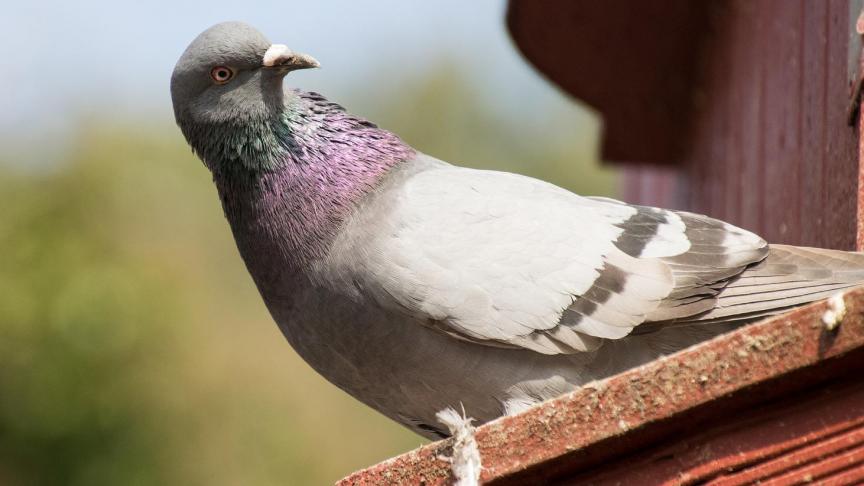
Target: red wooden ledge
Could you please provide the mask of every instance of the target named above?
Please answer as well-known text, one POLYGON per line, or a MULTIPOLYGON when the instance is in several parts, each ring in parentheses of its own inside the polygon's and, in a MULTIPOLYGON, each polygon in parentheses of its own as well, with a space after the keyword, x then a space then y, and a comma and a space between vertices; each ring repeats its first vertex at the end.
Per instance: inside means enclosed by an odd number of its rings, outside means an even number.
MULTIPOLYGON (((624 373, 589 385, 511 417, 505 417, 477 428, 476 434, 483 465, 481 481, 494 484, 680 484, 749 484, 757 480, 769 484, 791 484, 818 480, 827 484, 856 484, 864 479, 864 381, 859 378, 864 369, 864 287, 846 292, 847 315, 835 331, 826 330, 821 318, 828 304, 819 302, 746 327, 624 373)), ((341 479, 339 485, 449 484, 452 480, 448 463, 440 458, 449 455, 450 441, 438 441, 341 479)))

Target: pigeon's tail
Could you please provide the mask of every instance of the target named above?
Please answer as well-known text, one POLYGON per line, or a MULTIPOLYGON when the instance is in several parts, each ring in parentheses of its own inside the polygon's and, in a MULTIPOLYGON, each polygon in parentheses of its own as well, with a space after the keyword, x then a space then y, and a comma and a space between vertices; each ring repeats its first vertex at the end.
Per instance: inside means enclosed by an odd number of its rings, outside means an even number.
POLYGON ((782 245, 771 245, 768 255, 764 260, 748 268, 726 286, 719 294, 714 309, 694 317, 692 321, 701 323, 712 322, 751 321, 770 315, 777 314, 797 306, 829 297, 845 289, 864 283, 864 253, 847 252, 843 251, 782 245))
POLYGON ((781 245, 771 245, 767 256, 731 279, 717 294, 709 297, 713 302, 713 308, 696 314, 640 324, 626 339, 608 340, 596 352, 588 371, 598 378, 612 375, 662 356, 672 353, 732 330, 744 324, 777 314, 807 303, 831 297, 844 290, 864 283, 864 253, 859 253, 781 245))

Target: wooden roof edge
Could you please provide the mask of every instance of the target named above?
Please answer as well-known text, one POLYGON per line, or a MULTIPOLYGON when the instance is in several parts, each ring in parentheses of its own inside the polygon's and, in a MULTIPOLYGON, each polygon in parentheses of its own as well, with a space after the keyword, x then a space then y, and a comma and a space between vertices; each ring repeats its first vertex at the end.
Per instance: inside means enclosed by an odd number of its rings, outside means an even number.
POLYGON ((719 2, 694 2, 687 0, 668 0, 661 2, 633 2, 626 0, 599 2, 588 0, 509 0, 505 22, 514 44, 529 63, 564 91, 596 109, 603 117, 602 157, 607 161, 661 164, 676 164, 686 151, 698 79, 700 59, 707 57, 702 48, 705 40, 715 34, 716 22, 711 21, 712 13, 719 2))
MULTIPOLYGON (((750 325, 604 380, 587 384, 575 391, 545 402, 517 415, 500 418, 477 428, 475 435, 482 460, 481 482, 518 484, 530 477, 547 477, 557 471, 589 468, 613 456, 634 450, 677 428, 692 427, 694 412, 703 411, 702 418, 710 420, 712 409, 728 414, 737 405, 765 401, 792 390, 807 387, 827 378, 820 370, 832 372, 838 368, 829 364, 864 356, 864 286, 844 292, 845 315, 834 330, 825 324, 826 312, 836 310, 837 299, 817 302, 750 325), (545 471, 532 476, 542 466, 545 471)), ((448 458, 452 444, 449 439, 432 443, 352 474, 336 483, 341 486, 396 484, 449 484, 452 479, 448 458)))

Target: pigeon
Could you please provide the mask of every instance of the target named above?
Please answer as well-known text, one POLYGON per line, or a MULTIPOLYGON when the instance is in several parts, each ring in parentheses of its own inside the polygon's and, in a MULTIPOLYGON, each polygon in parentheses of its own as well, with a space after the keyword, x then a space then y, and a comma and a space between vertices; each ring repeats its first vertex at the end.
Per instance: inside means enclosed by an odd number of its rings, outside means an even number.
POLYGON ((543 181, 512 173, 462 168, 417 151, 391 133, 316 94, 282 86, 289 72, 320 66, 314 58, 272 42, 247 23, 224 22, 207 29, 191 42, 174 67, 170 87, 176 122, 190 146, 211 173, 240 254, 273 319, 296 352, 322 376, 357 399, 421 435, 433 439, 449 435, 436 419, 438 411, 461 408, 480 423, 518 412, 540 402, 694 344, 744 324, 842 291, 864 281, 864 255, 850 252, 769 244, 757 235, 714 218, 688 212, 633 205, 606 198, 583 197, 543 181))

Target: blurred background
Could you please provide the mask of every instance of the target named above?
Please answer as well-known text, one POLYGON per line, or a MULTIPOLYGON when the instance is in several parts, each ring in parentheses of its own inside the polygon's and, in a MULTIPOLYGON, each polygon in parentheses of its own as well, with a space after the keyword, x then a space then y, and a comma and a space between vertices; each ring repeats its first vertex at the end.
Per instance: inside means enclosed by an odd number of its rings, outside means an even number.
POLYGON ((457 164, 519 172, 546 179, 583 194, 614 195, 615 175, 597 164, 598 119, 532 71, 512 46, 503 25, 505 0, 406 2, 398 0, 245 1, 123 3, 94 0, 83 2, 6 2, 0 21, 0 54, 7 69, 0 79, 0 195, 0 485, 205 484, 328 484, 353 471, 423 444, 424 440, 372 411, 323 380, 296 356, 269 317, 238 256, 206 169, 191 153, 174 124, 167 84, 175 61, 198 32, 221 20, 236 19, 253 23, 273 41, 316 56, 324 68, 291 74, 286 83, 319 92, 398 134, 420 150, 457 164))

